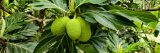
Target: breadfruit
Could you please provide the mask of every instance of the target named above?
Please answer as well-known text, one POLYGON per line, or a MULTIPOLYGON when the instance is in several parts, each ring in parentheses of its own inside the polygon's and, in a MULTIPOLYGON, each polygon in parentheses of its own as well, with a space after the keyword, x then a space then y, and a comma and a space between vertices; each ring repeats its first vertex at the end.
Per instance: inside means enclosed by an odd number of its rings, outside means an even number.
POLYGON ((80 22, 76 19, 75 18, 71 19, 67 24, 66 27, 68 36, 73 40, 75 40, 79 38, 81 34, 81 29, 80 22))
POLYGON ((91 37, 91 33, 90 24, 86 21, 81 18, 82 17, 77 17, 77 19, 80 23, 81 27, 81 35, 79 39, 78 40, 83 42, 87 42, 90 38, 91 37))
POLYGON ((55 19, 55 22, 54 20, 51 26, 51 31, 53 34, 54 35, 59 35, 57 36, 62 35, 66 32, 66 25, 67 23, 70 19, 66 16, 67 17, 63 17, 55 19))

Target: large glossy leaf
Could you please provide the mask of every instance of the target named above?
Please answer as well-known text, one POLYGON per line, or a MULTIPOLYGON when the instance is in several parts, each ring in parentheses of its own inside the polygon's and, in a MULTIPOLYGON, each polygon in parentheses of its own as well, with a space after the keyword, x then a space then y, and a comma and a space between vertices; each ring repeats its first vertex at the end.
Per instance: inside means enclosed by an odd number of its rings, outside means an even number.
POLYGON ((66 35, 64 35, 64 36, 59 39, 61 40, 59 40, 53 45, 51 47, 47 52, 48 53, 54 53, 52 52, 57 53, 77 53, 77 50, 74 42, 66 35))
POLYGON ((68 9, 67 4, 66 0, 52 0, 53 3, 59 7, 63 9, 68 10, 67 7, 68 9))
POLYGON ((69 35, 63 35, 61 36, 57 36, 55 37, 53 36, 45 38, 38 44, 34 50, 34 52, 32 53, 44 53, 42 52, 51 53, 77 53, 77 50, 75 44, 68 36, 69 35))
POLYGON ((87 19, 93 18, 95 18, 87 21, 94 23, 95 22, 96 23, 94 20, 94 19, 99 23, 105 26, 106 27, 110 28, 111 29, 116 30, 120 29, 124 26, 131 26, 135 27, 136 26, 133 22, 128 19, 121 16, 115 15, 113 13, 113 15, 106 12, 96 11, 90 11, 92 12, 87 12, 81 15, 87 19))
POLYGON ((105 17, 113 23, 117 25, 124 26, 135 26, 133 22, 128 19, 125 18, 121 16, 115 15, 114 14, 112 15, 108 13, 104 12, 100 12, 99 14, 105 17))
POLYGON ((96 0, 90 0, 87 2, 94 4, 99 4, 106 1, 108 0, 100 0, 102 1, 96 0))
POLYGON ((95 52, 98 51, 98 53, 106 53, 105 48, 107 43, 106 42, 107 38, 106 40, 106 36, 107 36, 105 32, 99 29, 98 30, 97 29, 95 33, 88 42, 89 44, 93 46, 96 50, 95 52))
POLYGON ((26 47, 12 43, 10 43, 8 42, 6 50, 6 53, 32 53, 34 51, 26 47))
POLYGON ((100 0, 102 1, 96 0, 76 0, 75 4, 76 2, 76 6, 75 9, 76 9, 80 6, 86 3, 99 4, 108 0, 100 0))
POLYGON ((143 11, 139 11, 125 10, 111 10, 108 12, 112 13, 117 14, 121 16, 123 16, 131 20, 139 19, 142 20, 142 21, 147 23, 152 22, 157 22, 158 20, 155 16, 148 12, 143 11))
MULTIPOLYGON (((59 12, 63 12, 64 13, 64 12, 67 12, 65 9, 62 9, 65 8, 65 6, 61 7, 59 5, 63 5, 60 3, 57 4, 57 1, 55 3, 52 3, 50 1, 47 1, 47 0, 42 0, 43 1, 35 2, 35 3, 29 4, 29 6, 31 6, 33 9, 40 10, 40 9, 51 8, 58 10, 59 12), (57 4, 57 5, 56 4, 57 4)), ((66 5, 64 4, 64 5, 66 5)))
POLYGON ((85 53, 97 53, 97 51, 96 51, 94 47, 93 49, 93 45, 89 44, 81 44, 77 46, 85 53))
POLYGON ((34 52, 32 53, 43 53, 45 51, 54 44, 57 39, 59 39, 59 38, 52 36, 50 37, 48 37, 43 40, 38 44, 34 50, 34 52))
POLYGON ((91 16, 93 15, 86 14, 82 14, 84 15, 80 15, 85 18, 86 21, 93 23, 97 23, 97 21, 91 16))
POLYGON ((92 12, 88 12, 87 14, 89 14, 93 16, 93 19, 94 17, 96 21, 101 24, 105 26, 106 27, 113 29, 113 30, 117 30, 117 29, 111 21, 110 21, 106 18, 100 15, 96 14, 92 12))

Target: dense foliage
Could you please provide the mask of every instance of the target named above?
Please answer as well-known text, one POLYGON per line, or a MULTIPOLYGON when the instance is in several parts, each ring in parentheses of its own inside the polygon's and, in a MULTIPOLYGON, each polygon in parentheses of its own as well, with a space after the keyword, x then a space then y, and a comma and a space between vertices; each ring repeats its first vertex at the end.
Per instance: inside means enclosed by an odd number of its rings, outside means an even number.
POLYGON ((0 53, 133 53, 137 52, 142 53, 160 53, 160 33, 159 35, 160 29, 160 24, 159 20, 160 14, 160 0, 0 0, 0 53))

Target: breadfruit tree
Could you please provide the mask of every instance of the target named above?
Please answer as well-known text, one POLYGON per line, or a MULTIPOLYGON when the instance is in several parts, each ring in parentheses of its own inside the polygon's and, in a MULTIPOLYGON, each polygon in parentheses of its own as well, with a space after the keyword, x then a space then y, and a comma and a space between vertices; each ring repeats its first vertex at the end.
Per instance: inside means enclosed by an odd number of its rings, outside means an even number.
POLYGON ((137 53, 135 52, 142 53, 160 53, 159 48, 160 50, 160 44, 159 46, 160 40, 159 32, 160 30, 160 24, 159 20, 160 14, 160 0, 0 0, 0 53, 137 53))

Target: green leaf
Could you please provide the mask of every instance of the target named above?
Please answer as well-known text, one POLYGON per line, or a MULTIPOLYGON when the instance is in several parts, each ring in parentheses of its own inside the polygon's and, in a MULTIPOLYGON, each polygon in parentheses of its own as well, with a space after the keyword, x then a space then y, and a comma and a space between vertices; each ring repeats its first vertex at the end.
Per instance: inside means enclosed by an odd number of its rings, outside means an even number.
POLYGON ((159 21, 156 27, 156 30, 160 31, 160 23, 159 21))
POLYGON ((146 23, 153 22, 157 22, 158 20, 155 16, 148 12, 143 11, 139 11, 125 10, 109 10, 109 12, 115 14, 126 17, 127 18, 131 20, 139 19, 144 22, 146 23))
POLYGON ((108 0, 100 0, 102 1, 96 0, 90 0, 87 2, 94 4, 99 4, 106 1, 108 0))
POLYGON ((5 32, 7 33, 12 31, 16 29, 22 28, 24 26, 21 26, 27 22, 24 22, 25 18, 22 17, 25 17, 25 14, 21 12, 16 12, 18 13, 14 13, 10 15, 10 16, 5 19, 6 23, 6 27, 7 25, 5 32))
POLYGON ((60 36, 53 37, 55 36, 53 36, 45 38, 38 44, 34 50, 34 52, 32 53, 44 53, 42 52, 51 53, 77 53, 77 50, 75 45, 73 41, 74 40, 72 40, 67 36, 69 35, 64 35, 60 36))
POLYGON ((154 49, 155 53, 160 53, 160 45, 158 44, 157 43, 154 49))
POLYGON ((128 19, 121 16, 116 15, 112 14, 114 15, 104 12, 100 12, 99 14, 100 14, 105 17, 113 23, 117 25, 124 26, 135 26, 135 24, 131 21, 128 19))
POLYGON ((34 50, 34 52, 32 53, 42 53, 52 46, 55 42, 55 41, 60 38, 52 36, 50 37, 48 37, 43 40, 40 42, 39 43, 34 50))
POLYGON ((115 4, 119 1, 121 0, 108 0, 112 3, 115 4))
POLYGON ((106 42, 107 38, 106 40, 106 36, 107 36, 105 32, 99 29, 98 30, 97 29, 95 33, 87 43, 88 43, 94 47, 94 49, 96 49, 95 53, 97 51, 99 53, 105 53, 106 52, 105 49, 107 43, 106 42))
POLYGON ((67 35, 66 38, 62 41, 64 42, 62 43, 66 45, 66 53, 78 53, 77 48, 76 50, 76 46, 74 42, 75 41, 72 41, 67 35), (67 44, 65 44, 65 43, 66 43, 67 44))
POLYGON ((63 9, 68 10, 68 8, 66 0, 52 0, 53 3, 59 7, 63 9))
POLYGON ((103 7, 108 10, 128 10, 120 6, 114 5, 107 5, 103 7))
POLYGON ((95 20, 99 23, 106 27, 107 27, 114 30, 118 30, 123 28, 123 26, 130 26, 135 27, 136 26, 133 22, 128 19, 118 15, 112 14, 106 13, 108 12, 96 11, 90 11, 92 12, 88 12, 82 13, 82 16, 86 18, 87 20, 88 18, 88 21, 92 23, 96 23, 95 20), (93 18, 94 18, 94 19, 93 20, 93 18), (89 19, 90 19, 90 20, 89 21, 89 19))
POLYGON ((121 52, 119 53, 123 52, 124 49, 127 45, 128 44, 124 42, 126 41, 121 39, 123 38, 119 38, 118 35, 114 34, 116 33, 110 32, 107 34, 107 42, 106 47, 107 45, 106 49, 109 49, 107 50, 112 52, 110 53, 121 52))
POLYGON ((118 30, 117 29, 114 25, 113 23, 112 23, 106 18, 100 15, 98 15, 98 13, 89 12, 88 14, 92 15, 98 23, 99 23, 105 26, 106 27, 110 28, 114 30, 118 30))
MULTIPOLYGON (((55 53, 64 52, 64 50, 62 49, 59 50, 60 47, 61 49, 63 39, 66 37, 64 36, 61 38, 59 38, 61 39, 56 42, 55 43, 55 44, 51 46, 51 50, 50 48, 47 53, 55 53)), ((63 47, 62 46, 62 48, 63 48, 63 47)))
POLYGON ((8 41, 7 48, 9 49, 6 49, 6 52, 13 53, 32 53, 33 51, 34 50, 30 50, 29 48, 23 46, 23 47, 20 45, 15 44, 13 43, 9 43, 8 41))
MULTIPOLYGON (((67 12, 64 8, 63 10, 64 7, 62 7, 62 8, 57 5, 61 5, 60 4, 56 5, 56 4, 49 2, 51 1, 43 0, 45 1, 41 1, 30 4, 28 5, 30 6, 34 9, 39 10, 47 8, 52 8, 64 13, 67 12)), ((55 3, 56 3, 56 2, 55 1, 55 3)))
POLYGON ((81 16, 84 17, 86 21, 93 23, 97 23, 97 22, 91 15, 87 14, 84 15, 83 13, 81 16))
POLYGON ((159 11, 152 11, 150 12, 158 18, 158 15, 159 11))
POLYGON ((8 40, 10 40, 14 42, 14 41, 17 42, 18 41, 21 42, 22 41, 23 43, 24 41, 27 42, 27 41, 30 41, 31 39, 35 34, 37 34, 37 31, 39 27, 32 23, 25 24, 24 26, 22 26, 23 28, 19 28, 19 29, 13 30, 14 32, 11 31, 11 32, 7 33, 5 35, 6 38, 7 38, 8 40), (21 40, 21 41, 18 40, 21 40), (12 32, 12 33, 11 32, 12 32))
POLYGON ((76 9, 80 6, 86 3, 99 4, 104 2, 108 0, 100 0, 102 1, 96 0, 75 0, 76 5, 75 9, 76 9))
POLYGON ((77 51, 74 41, 73 43, 73 39, 72 41, 68 36, 69 35, 64 35, 60 38, 59 39, 61 40, 57 40, 55 43, 55 44, 52 45, 47 52, 48 53, 77 53, 77 51))
POLYGON ((127 53, 137 50, 138 50, 138 47, 140 47, 144 45, 146 43, 144 42, 136 42, 138 43, 133 43, 127 46, 127 48, 125 48, 124 52, 127 53))
POLYGON ((94 47, 93 49, 93 45, 87 44, 81 44, 77 46, 85 53, 96 53, 96 51, 94 47))

